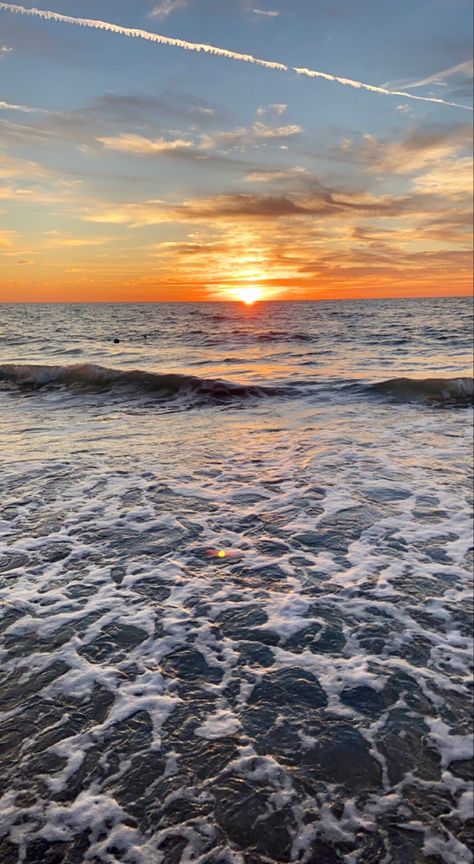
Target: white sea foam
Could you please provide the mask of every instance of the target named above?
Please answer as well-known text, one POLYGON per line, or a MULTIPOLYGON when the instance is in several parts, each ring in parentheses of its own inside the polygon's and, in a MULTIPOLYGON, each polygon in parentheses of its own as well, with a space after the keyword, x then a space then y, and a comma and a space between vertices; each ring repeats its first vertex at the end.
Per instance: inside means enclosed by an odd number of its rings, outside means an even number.
POLYGON ((213 715, 209 715, 206 721, 200 726, 196 730, 195 734, 203 738, 206 738, 211 740, 225 737, 233 735, 240 730, 240 721, 227 709, 221 709, 213 715))

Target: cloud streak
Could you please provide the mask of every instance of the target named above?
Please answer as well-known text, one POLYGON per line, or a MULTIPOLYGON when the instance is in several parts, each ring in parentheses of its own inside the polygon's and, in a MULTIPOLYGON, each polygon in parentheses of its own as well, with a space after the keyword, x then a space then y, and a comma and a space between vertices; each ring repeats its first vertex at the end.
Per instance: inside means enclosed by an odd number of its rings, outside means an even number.
POLYGON ((179 152, 193 147, 193 142, 188 140, 181 139, 167 140, 161 137, 151 140, 135 134, 124 134, 113 137, 103 137, 96 139, 108 150, 146 155, 158 155, 179 152))
POLYGON ((24 113, 39 113, 43 114, 50 113, 45 109, 15 104, 4 101, 0 101, 0 110, 4 110, 13 111, 24 113))
POLYGON ((124 133, 114 136, 100 137, 96 140, 103 145, 105 149, 140 155, 167 156, 172 155, 176 156, 191 155, 202 159, 215 150, 226 150, 254 143, 263 140, 267 142, 274 140, 285 139, 299 134, 304 130, 299 125, 292 125, 275 127, 260 123, 256 123, 249 129, 243 127, 225 132, 220 132, 202 135, 196 140, 184 139, 180 138, 171 140, 160 137, 152 139, 136 134, 124 133))
POLYGON ((255 8, 252 10, 254 14, 265 17, 270 18, 280 17, 280 12, 273 10, 264 10, 257 8, 255 8))
POLYGON ((405 85, 406 90, 432 84, 442 85, 448 79, 457 75, 461 75, 467 78, 472 78, 474 69, 473 68, 474 65, 472 60, 469 60, 438 72, 412 83, 405 85))
POLYGON ((470 151, 472 146, 472 125, 467 123, 460 123, 450 127, 430 128, 413 131, 405 140, 389 141, 366 134, 360 144, 356 144, 350 139, 342 140, 341 151, 344 159, 353 158, 365 167, 370 173, 394 175, 408 175, 429 168, 464 151, 470 151))
POLYGON ((175 11, 186 6, 187 4, 187 0, 161 0, 163 1, 156 5, 150 13, 150 17, 166 18, 175 11))
POLYGON ((280 62, 262 59, 249 54, 244 54, 204 43, 196 43, 155 33, 140 29, 126 27, 112 23, 93 19, 75 17, 33 7, 29 8, 15 4, 0 2, 0 10, 36 17, 47 21, 51 21, 104 31, 132 38, 138 38, 150 42, 200 53, 206 53, 224 58, 256 65, 275 71, 292 72, 314 79, 320 79, 357 89, 381 95, 402 97, 417 101, 438 104, 472 111, 472 107, 448 101, 436 97, 420 96, 404 91, 393 90, 309 68, 289 66, 280 62))

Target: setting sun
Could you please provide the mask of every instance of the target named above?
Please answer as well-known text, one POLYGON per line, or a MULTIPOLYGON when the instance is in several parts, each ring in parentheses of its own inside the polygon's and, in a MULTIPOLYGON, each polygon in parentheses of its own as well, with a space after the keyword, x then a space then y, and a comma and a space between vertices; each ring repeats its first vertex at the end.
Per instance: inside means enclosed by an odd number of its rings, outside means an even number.
POLYGON ((261 289, 257 286, 251 286, 244 288, 240 289, 237 294, 237 299, 241 301, 247 305, 252 305, 256 302, 262 299, 262 293, 261 289))

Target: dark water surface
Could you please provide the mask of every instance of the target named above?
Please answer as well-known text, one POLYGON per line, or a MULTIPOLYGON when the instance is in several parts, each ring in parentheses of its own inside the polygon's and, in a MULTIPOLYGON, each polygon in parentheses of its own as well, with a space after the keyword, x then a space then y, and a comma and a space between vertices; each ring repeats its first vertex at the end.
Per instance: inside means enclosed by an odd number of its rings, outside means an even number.
POLYGON ((0 864, 272 864, 463 864, 472 861, 471 578, 472 305, 458 299, 332 303, 211 304, 0 306, 0 864))

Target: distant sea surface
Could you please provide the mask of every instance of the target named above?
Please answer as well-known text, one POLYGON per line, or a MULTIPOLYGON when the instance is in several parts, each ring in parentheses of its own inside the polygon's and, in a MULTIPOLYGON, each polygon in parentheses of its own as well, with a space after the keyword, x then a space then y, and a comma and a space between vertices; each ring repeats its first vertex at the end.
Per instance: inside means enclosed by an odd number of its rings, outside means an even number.
POLYGON ((469 864, 472 820, 471 639, 472 607, 472 304, 467 298, 334 303, 18 305, 0 305, 0 859, 3 864, 281 864, 469 864))

